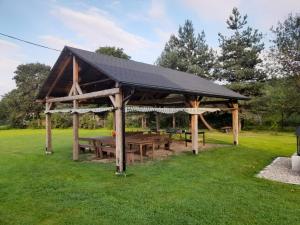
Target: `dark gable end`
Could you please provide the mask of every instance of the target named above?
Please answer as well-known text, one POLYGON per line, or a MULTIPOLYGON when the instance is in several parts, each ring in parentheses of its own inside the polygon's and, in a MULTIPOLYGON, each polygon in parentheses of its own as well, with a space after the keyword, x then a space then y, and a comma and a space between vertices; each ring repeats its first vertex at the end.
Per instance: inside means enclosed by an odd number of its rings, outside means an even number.
MULTIPOLYGON (((213 82, 191 74, 170 69, 148 64, 138 62, 131 60, 127 60, 75 48, 69 47, 65 47, 62 54, 67 54, 67 52, 73 54, 81 60, 90 65, 100 72, 106 75, 113 80, 127 86, 141 87, 151 89, 155 89, 172 93, 195 94, 193 95, 216 97, 230 99, 248 99, 248 98, 225 87, 214 83, 213 82)), ((50 85, 45 85, 48 80, 54 80, 48 78, 42 88, 38 97, 40 99, 45 98, 44 93, 46 93, 46 88, 50 85)), ((59 63, 57 62, 54 67, 54 69, 49 76, 55 76, 55 66, 59 63)), ((60 56, 58 60, 63 57, 60 56)))

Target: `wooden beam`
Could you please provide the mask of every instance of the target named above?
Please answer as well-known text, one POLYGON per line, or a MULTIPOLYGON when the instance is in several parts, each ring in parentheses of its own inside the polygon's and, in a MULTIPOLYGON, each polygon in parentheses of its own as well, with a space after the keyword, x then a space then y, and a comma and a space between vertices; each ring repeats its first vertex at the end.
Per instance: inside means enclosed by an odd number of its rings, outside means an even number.
POLYGON ((88 99, 92 98, 105 97, 119 93, 119 88, 114 88, 110 89, 99 91, 82 94, 78 94, 73 96, 60 97, 56 98, 50 98, 45 102, 64 102, 76 100, 81 100, 88 99))
POLYGON ((233 106, 232 115, 232 125, 233 137, 233 141, 234 145, 238 145, 239 126, 239 122, 238 107, 238 103, 233 103, 232 106, 233 106))
MULTIPOLYGON (((46 130, 46 145, 45 152, 46 154, 50 154, 53 153, 52 144, 52 138, 51 121, 51 115, 50 113, 46 113, 45 123, 47 124, 45 124, 46 130)), ((46 103, 46 111, 51 109, 51 103, 46 103)))
POLYGON ((104 79, 96 81, 89 82, 81 84, 79 85, 82 87, 88 86, 96 84, 99 84, 107 81, 111 81, 111 79, 107 78, 105 79, 104 79))
POLYGON ((158 132, 160 129, 160 114, 158 113, 156 113, 156 131, 158 132))
POLYGON ((63 64, 56 77, 54 81, 48 91, 46 95, 47 98, 51 93, 56 84, 61 77, 65 69, 71 60, 71 56, 70 58, 69 56, 63 64))
POLYGON ((125 156, 124 158, 125 151, 124 150, 125 146, 123 146, 124 142, 123 141, 124 135, 123 131, 124 133, 123 125, 124 127, 123 118, 122 107, 124 106, 123 103, 123 94, 121 90, 120 93, 115 94, 115 105, 116 103, 115 117, 116 135, 115 139, 116 143, 116 174, 121 174, 126 171, 124 171, 124 164, 125 164, 124 160, 125 156))
POLYGON ((82 95, 83 93, 78 83, 78 82, 75 83, 75 87, 76 89, 78 94, 82 95))
POLYGON ((172 126, 174 130, 176 127, 176 121, 175 112, 172 116, 172 126))
POLYGON ((68 96, 73 96, 74 94, 74 86, 73 84, 69 92, 68 96))
MULTIPOLYGON (((73 113, 73 160, 78 160, 79 158, 79 121, 79 117, 78 113, 73 113)), ((78 70, 78 64, 76 60, 75 56, 73 56, 73 92, 74 94, 78 94, 76 87, 76 83, 78 83, 78 79, 79 75, 78 70)), ((73 109, 77 109, 78 107, 78 103, 77 99, 73 99, 73 109)), ((74 96, 69 96, 72 97, 74 96)))
POLYGON ((109 97, 111 101, 113 106, 116 107, 116 104, 115 99, 111 94, 109 97))
MULTIPOLYGON (((194 154, 198 154, 198 115, 196 114, 192 114, 191 117, 191 130, 192 146, 192 150, 194 154)), ((194 108, 198 108, 200 103, 199 99, 196 97, 188 101, 190 106, 194 108)))

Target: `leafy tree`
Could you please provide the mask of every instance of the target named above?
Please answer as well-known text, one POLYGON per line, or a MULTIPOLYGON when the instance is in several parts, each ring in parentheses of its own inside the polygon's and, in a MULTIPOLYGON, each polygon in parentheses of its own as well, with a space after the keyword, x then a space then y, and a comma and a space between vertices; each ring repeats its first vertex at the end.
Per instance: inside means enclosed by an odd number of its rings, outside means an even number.
POLYGON ((286 20, 282 22, 278 22, 277 26, 271 29, 274 35, 273 44, 268 59, 269 64, 266 68, 266 71, 273 76, 273 80, 268 84, 264 90, 264 96, 257 100, 259 105, 264 105, 265 109, 275 122, 272 123, 281 124, 282 129, 284 125, 284 122, 290 118, 294 120, 290 122, 292 126, 294 121, 300 121, 300 16, 289 14, 286 20))
POLYGON ((101 54, 110 55, 116 57, 125 59, 129 60, 131 57, 125 53, 123 48, 120 48, 107 46, 105 47, 100 47, 94 52, 101 54))
POLYGON ((178 32, 178 36, 172 35, 166 44, 164 50, 161 54, 156 63, 161 66, 185 72, 193 73, 194 74, 206 78, 211 78, 213 68, 215 61, 214 53, 212 49, 206 44, 205 35, 204 31, 196 35, 193 26, 192 22, 190 20, 186 20, 184 26, 180 26, 178 32))
POLYGON ((20 106, 21 102, 20 98, 21 96, 17 89, 15 89, 4 95, 0 103, 1 121, 2 119, 3 124, 8 124, 12 127, 24 127, 24 123, 23 118, 24 120, 25 115, 21 110, 20 106))
POLYGON ((270 47, 270 52, 267 56, 264 65, 266 73, 273 79, 268 80, 263 90, 263 95, 252 100, 252 111, 260 113, 263 117, 265 122, 269 122, 272 128, 283 128, 287 125, 292 126, 296 126, 300 121, 300 84, 299 80, 300 60, 300 17, 289 14, 286 20, 278 23, 276 27, 272 27, 271 29, 274 35, 274 39, 272 41, 274 45, 270 47))
POLYGON ((231 36, 227 37, 219 33, 219 40, 221 51, 219 58, 219 67, 215 75, 218 80, 224 81, 228 82, 231 88, 243 94, 254 96, 259 95, 260 88, 257 88, 258 82, 264 81, 266 79, 266 75, 258 66, 262 61, 259 56, 265 45, 261 42, 262 34, 256 29, 250 27, 246 27, 247 21, 247 15, 242 16, 237 8, 233 8, 232 13, 227 20, 227 28, 232 32, 231 36))
POLYGON ((288 121, 290 125, 295 126, 297 122, 300 123, 300 116, 299 112, 300 106, 300 92, 295 88, 295 84, 291 78, 274 78, 266 82, 266 84, 262 90, 263 94, 260 98, 254 98, 252 101, 252 111, 257 112, 263 116, 265 122, 269 122, 272 128, 279 128, 279 124, 282 130, 288 121), (289 118, 293 118, 293 121, 289 121, 289 118))
POLYGON ((272 41, 274 44, 271 49, 271 56, 275 58, 277 62, 281 63, 279 68, 278 66, 277 68, 282 76, 289 77, 294 77, 299 88, 300 88, 300 14, 293 15, 289 14, 288 18, 282 22, 278 22, 277 26, 271 29, 275 37, 272 41))
POLYGON ((0 114, 5 114, 6 116, 5 120, 13 127, 21 127, 25 126, 27 122, 33 119, 40 119, 40 114, 44 109, 44 105, 40 104, 35 101, 37 93, 45 79, 50 71, 50 67, 43 64, 37 63, 31 63, 27 64, 19 65, 15 73, 14 79, 16 83, 16 89, 13 90, 5 95, 1 101, 2 111, 0 114))

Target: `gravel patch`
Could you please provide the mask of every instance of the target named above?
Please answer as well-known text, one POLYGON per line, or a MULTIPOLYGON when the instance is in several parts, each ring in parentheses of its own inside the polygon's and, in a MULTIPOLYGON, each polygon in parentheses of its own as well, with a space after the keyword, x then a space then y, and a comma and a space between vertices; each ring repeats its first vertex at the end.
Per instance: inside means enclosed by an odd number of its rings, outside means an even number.
POLYGON ((257 177, 280 182, 292 184, 296 184, 300 185, 300 173, 298 172, 292 171, 291 158, 289 157, 277 157, 273 162, 262 170, 257 176, 257 177))

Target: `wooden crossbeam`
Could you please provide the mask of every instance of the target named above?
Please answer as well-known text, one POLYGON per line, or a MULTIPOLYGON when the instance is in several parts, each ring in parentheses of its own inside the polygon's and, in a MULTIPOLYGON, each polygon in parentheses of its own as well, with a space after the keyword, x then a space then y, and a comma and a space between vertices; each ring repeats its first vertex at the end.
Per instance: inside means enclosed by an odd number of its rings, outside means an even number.
POLYGON ((78 82, 75 83, 75 87, 77 91, 77 93, 78 93, 82 95, 83 93, 78 83, 78 82))
POLYGON ((111 95, 109 97, 114 107, 117 107, 115 99, 115 97, 111 95))
POLYGON ((101 83, 108 81, 111 81, 111 79, 107 78, 106 79, 98 80, 99 81, 94 81, 86 83, 80 84, 81 87, 88 86, 101 83))
POLYGON ((99 91, 82 94, 75 95, 71 96, 62 97, 54 98, 50 98, 45 101, 47 102, 64 102, 76 100, 82 100, 86 99, 102 97, 106 97, 112 95, 117 94, 120 92, 119 88, 113 88, 111 89, 110 89, 99 91))
POLYGON ((73 96, 74 90, 74 86, 73 84, 69 92, 68 96, 73 96))

